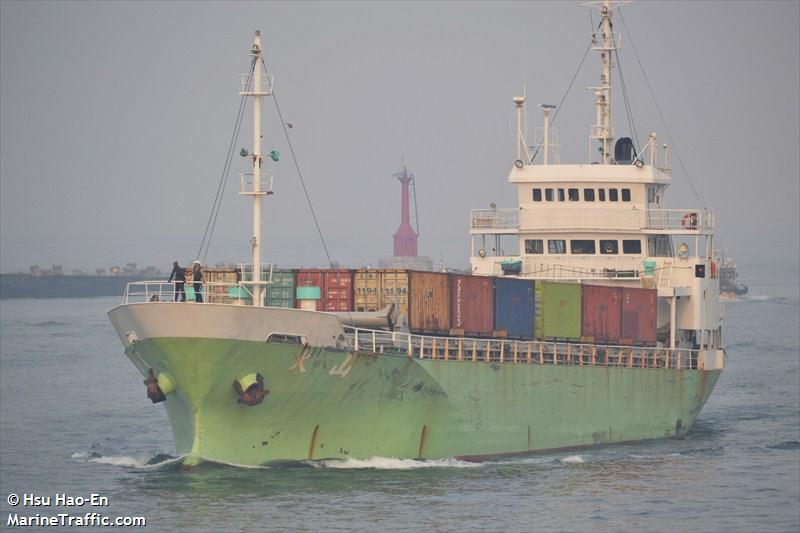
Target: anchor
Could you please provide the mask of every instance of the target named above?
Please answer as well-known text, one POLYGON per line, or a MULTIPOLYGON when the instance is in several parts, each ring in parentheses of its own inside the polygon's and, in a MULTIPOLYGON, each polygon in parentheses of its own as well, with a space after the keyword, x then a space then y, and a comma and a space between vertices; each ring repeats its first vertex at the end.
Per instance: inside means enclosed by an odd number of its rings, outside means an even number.
POLYGON ((254 374, 249 374, 233 381, 233 387, 238 396, 238 402, 250 406, 254 406, 260 404, 269 392, 264 386, 264 377, 259 373, 254 374))
POLYGON ((147 397, 154 403, 159 403, 166 400, 166 396, 159 385, 157 378, 155 377, 153 368, 149 368, 147 379, 142 382, 146 385, 147 393, 147 397))

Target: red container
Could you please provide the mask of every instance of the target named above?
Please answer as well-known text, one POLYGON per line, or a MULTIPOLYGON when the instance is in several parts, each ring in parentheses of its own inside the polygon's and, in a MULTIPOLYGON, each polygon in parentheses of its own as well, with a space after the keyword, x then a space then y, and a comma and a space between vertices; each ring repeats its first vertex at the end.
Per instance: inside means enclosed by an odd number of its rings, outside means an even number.
POLYGON ((657 337, 657 289, 623 288, 622 299, 622 318, 621 337, 635 345, 651 345, 656 343, 657 337))
MULTIPOLYGON (((297 269, 295 279, 296 287, 320 287, 320 300, 317 305, 317 310, 334 312, 347 311, 353 311, 353 271, 348 269, 297 269)), ((300 307, 299 300, 295 306, 300 307)))
POLYGON ((326 271, 325 276, 324 300, 322 310, 331 312, 350 311, 354 310, 353 303, 353 270, 334 269, 326 271))
POLYGON ((618 343, 621 335, 623 289, 618 287, 582 285, 582 338, 587 341, 601 343, 618 343))
POLYGON ((494 325, 494 308, 493 281, 491 277, 463 275, 453 275, 450 279, 450 318, 451 330, 459 330, 468 336, 491 336, 494 325))

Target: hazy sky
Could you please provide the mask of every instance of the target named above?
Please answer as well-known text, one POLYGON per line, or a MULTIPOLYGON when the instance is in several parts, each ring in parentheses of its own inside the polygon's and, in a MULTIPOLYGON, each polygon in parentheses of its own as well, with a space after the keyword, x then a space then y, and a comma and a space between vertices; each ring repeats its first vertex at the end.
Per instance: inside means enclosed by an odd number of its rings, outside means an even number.
MULTIPOLYGON (((590 11, 575 2, 247 2, 0 2, 0 271, 26 270, 32 264, 91 269, 133 261, 166 269, 174 257, 188 263, 196 256, 223 166, 239 100, 239 74, 247 71, 253 31, 260 28, 283 117, 295 127, 290 131, 332 258, 348 266, 360 266, 392 253, 392 235, 399 222, 399 183, 391 178, 403 157, 417 180, 421 226, 420 252, 457 267, 468 264, 468 218, 471 207, 515 207, 515 190, 505 181, 515 158, 512 97, 527 83, 530 128, 540 123, 538 103, 559 103, 590 40, 590 11)), ((799 254, 800 152, 800 1, 653 2, 641 1, 625 7, 622 14, 667 123, 662 124, 620 19, 614 29, 624 32, 620 56, 640 141, 652 130, 663 143, 671 132, 673 180, 667 199, 670 208, 700 205, 678 164, 676 148, 705 204, 717 213, 719 239, 741 261, 760 259, 797 263, 799 254)), ((275 195, 267 200, 264 219, 265 259, 283 265, 322 266, 326 263, 272 104, 264 105, 264 148, 281 150, 282 160, 265 166, 275 177, 275 195)), ((598 54, 590 53, 557 119, 563 162, 587 162, 589 126, 594 120, 593 99, 585 87, 598 83, 598 54)), ((208 263, 247 261, 251 231, 249 200, 238 195, 239 172, 247 171, 246 159, 235 156, 208 263)), ((619 91, 614 94, 616 136, 629 134, 619 91)), ((237 147, 251 147, 252 127, 249 110, 237 147)))

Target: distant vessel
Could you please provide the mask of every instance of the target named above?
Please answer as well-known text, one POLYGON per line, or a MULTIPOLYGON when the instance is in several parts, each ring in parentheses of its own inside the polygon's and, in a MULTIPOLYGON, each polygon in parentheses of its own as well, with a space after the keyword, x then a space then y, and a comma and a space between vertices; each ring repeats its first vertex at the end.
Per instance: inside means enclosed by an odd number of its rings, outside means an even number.
POLYGON ((720 294, 723 300, 731 300, 748 293, 748 286, 738 281, 738 267, 731 258, 724 258, 720 263, 719 272, 719 276, 720 294))
POLYGON ((166 283, 130 284, 122 304, 108 313, 130 359, 145 378, 148 398, 165 405, 178 451, 189 465, 206 459, 249 466, 275 461, 383 457, 423 458, 474 458, 683 435, 691 427, 718 380, 723 364, 718 276, 713 254, 714 216, 706 208, 666 209, 664 196, 671 181, 665 155, 659 164, 654 133, 638 154, 631 138, 615 140, 611 123, 611 57, 620 39, 611 26, 612 2, 594 3, 602 17, 591 41, 603 64, 599 85, 593 89, 597 119, 590 137, 599 150, 598 159, 584 164, 554 164, 547 106, 539 164, 525 142, 524 97, 517 97, 517 155, 508 180, 518 191, 519 206, 509 209, 479 209, 471 212, 472 275, 378 269, 279 271, 261 262, 261 203, 272 181, 262 177, 261 99, 270 94, 272 80, 262 86, 261 35, 257 32, 250 52, 252 65, 241 93, 254 99, 252 172, 243 177, 241 193, 253 199, 252 264, 241 266, 242 279, 205 280, 205 304, 173 303, 174 286, 166 283), (288 299, 272 298, 277 285, 288 290, 288 299))

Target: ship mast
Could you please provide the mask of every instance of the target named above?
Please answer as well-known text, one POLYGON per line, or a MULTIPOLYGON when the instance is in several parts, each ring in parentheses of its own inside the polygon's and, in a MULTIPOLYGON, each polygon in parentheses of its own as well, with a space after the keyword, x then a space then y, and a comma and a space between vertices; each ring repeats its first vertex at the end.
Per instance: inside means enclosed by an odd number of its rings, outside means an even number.
POLYGON ((252 250, 252 293, 254 306, 263 306, 263 298, 264 284, 261 279, 262 264, 261 259, 261 237, 262 218, 261 209, 262 197, 270 192, 262 188, 261 170, 262 160, 261 110, 262 96, 271 94, 271 80, 267 79, 267 86, 266 91, 262 86, 261 57, 262 52, 260 31, 256 30, 254 39, 250 54, 253 59, 252 82, 252 89, 248 91, 247 82, 243 79, 243 89, 240 94, 253 97, 253 145, 251 157, 252 163, 252 178, 249 190, 243 190, 242 194, 252 196, 253 202, 253 236, 250 241, 252 250))
POLYGON ((599 7, 601 14, 601 20, 599 34, 595 32, 592 36, 592 49, 600 52, 601 68, 600 85, 588 88, 594 91, 595 100, 596 122, 591 128, 590 139, 600 141, 601 164, 610 164, 612 160, 611 147, 614 139, 614 135, 611 120, 611 71, 613 67, 612 54, 617 48, 618 36, 614 34, 612 30, 611 13, 613 9, 629 2, 613 2, 609 0, 602 0, 602 2, 592 2, 584 5, 591 7, 599 7))

